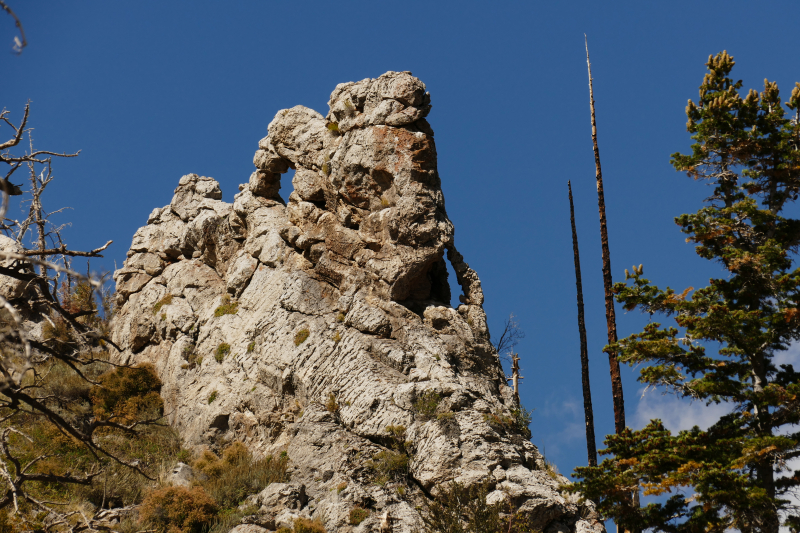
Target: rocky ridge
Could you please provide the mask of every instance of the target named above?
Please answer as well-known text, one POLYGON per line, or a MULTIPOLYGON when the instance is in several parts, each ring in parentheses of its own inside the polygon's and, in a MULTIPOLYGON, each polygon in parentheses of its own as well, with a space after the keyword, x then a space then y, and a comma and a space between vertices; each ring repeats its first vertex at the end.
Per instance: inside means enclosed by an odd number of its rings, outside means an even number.
POLYGON ((152 362, 160 373, 168 418, 189 445, 217 448, 238 439, 259 455, 287 452, 292 466, 290 484, 270 486, 250 501, 262 508, 247 527, 275 528, 295 516, 319 517, 330 531, 421 531, 418 505, 451 479, 468 485, 489 480, 491 501, 509 500, 534 517, 544 532, 604 531, 591 506, 558 490, 566 479, 548 472, 543 457, 514 422, 519 407, 489 339, 480 280, 454 246, 454 228, 445 211, 432 128, 425 119, 432 106, 424 84, 407 72, 389 72, 377 78, 338 85, 332 93, 327 117, 300 105, 277 113, 253 158, 256 169, 230 205, 224 201, 217 181, 192 174, 182 177, 169 206, 155 209, 136 233, 123 268, 115 273, 119 301, 113 334, 124 362, 152 362), (398 445, 410 454, 407 471, 376 484, 375 456, 398 445), (446 259, 452 265, 462 292, 458 309, 451 308, 446 259), (374 510, 359 526, 350 526, 347 517, 354 505, 374 510), (291 168, 295 170, 288 202, 280 198, 281 176, 291 168))

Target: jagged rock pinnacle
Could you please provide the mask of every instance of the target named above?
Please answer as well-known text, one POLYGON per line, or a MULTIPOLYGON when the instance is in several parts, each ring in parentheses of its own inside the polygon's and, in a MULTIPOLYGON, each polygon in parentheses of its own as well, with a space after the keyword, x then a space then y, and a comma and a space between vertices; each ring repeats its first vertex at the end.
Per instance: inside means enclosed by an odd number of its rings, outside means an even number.
POLYGON ((451 479, 466 484, 490 481, 492 502, 509 498, 545 531, 603 531, 591 505, 558 490, 566 479, 546 471, 544 459, 512 420, 518 405, 489 339, 480 281, 455 247, 453 226, 446 213, 438 172, 433 132, 425 118, 432 106, 424 84, 407 72, 389 72, 377 78, 338 85, 330 97, 328 117, 300 105, 277 113, 254 156, 255 171, 230 205, 222 201, 217 181, 191 174, 182 177, 171 204, 150 213, 148 224, 136 233, 124 267, 115 274, 120 307, 114 322, 114 341, 124 349, 121 361, 154 363, 162 379, 165 411, 188 445, 218 448, 237 439, 261 455, 287 452, 291 462, 291 482, 251 498, 263 508, 252 523, 275 525, 279 511, 265 503, 278 488, 299 503, 286 514, 322 518, 329 531, 379 531, 391 517, 391 531, 409 533, 422 526, 417 506, 451 479), (373 457, 397 445, 399 431, 410 459, 407 470, 378 485, 373 457), (445 260, 452 264, 461 291, 459 308, 453 309, 445 260), (375 510, 359 527, 348 526, 348 513, 355 505, 375 510), (294 168, 293 190, 285 203, 279 194, 281 175, 294 168))

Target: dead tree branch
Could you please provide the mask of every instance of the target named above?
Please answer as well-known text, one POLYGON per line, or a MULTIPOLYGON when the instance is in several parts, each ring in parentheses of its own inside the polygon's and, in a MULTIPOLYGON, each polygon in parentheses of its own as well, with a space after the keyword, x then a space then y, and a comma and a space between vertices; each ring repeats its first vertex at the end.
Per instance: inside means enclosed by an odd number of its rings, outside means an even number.
POLYGON ((20 37, 15 37, 15 43, 12 49, 14 50, 17 55, 21 54, 23 48, 27 47, 27 43, 23 27, 20 20, 17 16, 8 6, 4 1, 0 0, 0 8, 7 12, 15 21, 15 26, 19 29, 20 37))

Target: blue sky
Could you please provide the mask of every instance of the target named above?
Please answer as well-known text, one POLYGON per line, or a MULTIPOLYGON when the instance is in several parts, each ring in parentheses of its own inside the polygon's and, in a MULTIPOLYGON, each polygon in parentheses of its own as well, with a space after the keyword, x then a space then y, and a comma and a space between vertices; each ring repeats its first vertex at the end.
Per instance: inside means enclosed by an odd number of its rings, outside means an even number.
MULTIPOLYGON (((676 215, 697 210, 709 190, 671 169, 669 154, 689 147, 684 110, 688 98, 696 99, 708 55, 727 49, 737 61, 733 76, 760 90, 765 77, 778 81, 786 96, 800 76, 796 23, 800 14, 798 1, 542 2, 178 2, 69 2, 8 0, 24 23, 29 45, 19 57, 12 54, 13 20, 0 12, 0 102, 17 120, 29 98, 36 145, 54 151, 81 151, 80 158, 56 162, 57 179, 50 192, 48 208, 73 207, 59 219, 73 223, 64 233, 71 248, 89 249, 114 239, 105 259, 93 266, 110 270, 122 263, 133 234, 154 207, 167 205, 181 175, 193 172, 218 179, 228 202, 252 171, 252 156, 277 110, 302 104, 326 114, 328 95, 338 83, 376 77, 389 70, 410 70, 427 84, 434 105, 431 114, 448 214, 456 226, 456 245, 482 279, 491 329, 498 336, 505 317, 513 311, 527 335, 518 347, 522 360, 522 400, 533 412, 533 440, 565 474, 586 461, 583 421, 574 278, 566 183, 572 179, 582 257, 597 439, 614 430, 605 334, 598 217, 590 129, 583 33, 588 34, 593 66, 600 146, 604 173, 614 279, 632 264, 644 264, 646 277, 677 289, 703 286, 718 269, 695 255, 672 220, 676 215)), ((672 427, 705 420, 709 413, 653 395, 642 401, 634 370, 623 368, 628 424, 638 428, 651 416, 670 417, 672 427)), ((638 331, 646 318, 617 310, 620 336, 638 331)))

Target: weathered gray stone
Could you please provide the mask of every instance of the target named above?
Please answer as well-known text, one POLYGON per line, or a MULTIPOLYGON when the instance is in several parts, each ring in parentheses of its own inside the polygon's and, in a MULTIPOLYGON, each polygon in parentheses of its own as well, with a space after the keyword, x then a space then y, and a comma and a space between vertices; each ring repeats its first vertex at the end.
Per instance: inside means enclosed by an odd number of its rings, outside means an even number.
MULTIPOLYGON (((25 293, 27 284, 25 281, 8 276, 0 275, 0 295, 7 300, 15 299, 20 297, 25 293)), ((0 251, 17 254, 21 254, 24 250, 22 246, 12 239, 0 234, 0 251)), ((0 255, 0 265, 7 268, 19 263, 19 260, 10 258, 0 255)))
POLYGON ((187 487, 191 486, 192 482, 195 478, 195 475, 192 467, 182 462, 178 462, 174 468, 170 472, 167 479, 173 485, 187 487))
POLYGON ((423 117, 430 111, 430 97, 421 81, 406 72, 390 72, 378 78, 340 85, 332 93, 327 117, 300 105, 276 114, 254 157, 257 169, 231 205, 220 201, 219 185, 209 177, 183 176, 170 205, 150 215, 148 225, 136 232, 126 266, 116 274, 120 306, 114 320, 113 340, 123 348, 120 361, 153 363, 162 378, 166 412, 188 446, 219 448, 238 439, 260 456, 288 452, 291 484, 272 486, 247 500, 262 507, 247 524, 274 529, 303 516, 323 519, 328 531, 349 531, 349 511, 358 504, 375 511, 354 532, 391 530, 404 533, 423 529, 417 509, 446 482, 490 483, 492 502, 506 498, 533 517, 544 531, 603 532, 593 506, 559 490, 566 478, 547 474, 541 453, 518 429, 490 424, 491 419, 512 417, 519 405, 507 383, 489 335, 480 280, 455 247, 453 226, 445 210, 432 130, 423 117), (405 427, 404 444, 411 453, 407 474, 379 485, 370 461, 393 443, 388 426, 405 427), (285 204, 277 195, 280 174, 295 167, 294 192, 285 204), (456 273, 461 305, 453 310, 446 261, 456 273), (237 313, 216 315, 215 311, 230 293, 237 297, 237 313), (221 363, 211 355, 223 341, 232 347, 221 363), (417 408, 422 398, 440 398, 432 413, 417 408), (186 349, 203 359, 200 365, 186 365, 186 349), (154 316, 154 306, 170 293, 173 298, 154 316))
POLYGON ((241 524, 230 530, 230 533, 266 533, 269 531, 265 528, 254 524, 241 524))

